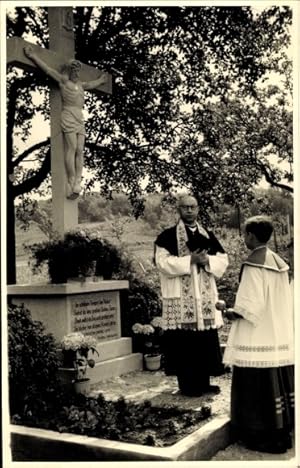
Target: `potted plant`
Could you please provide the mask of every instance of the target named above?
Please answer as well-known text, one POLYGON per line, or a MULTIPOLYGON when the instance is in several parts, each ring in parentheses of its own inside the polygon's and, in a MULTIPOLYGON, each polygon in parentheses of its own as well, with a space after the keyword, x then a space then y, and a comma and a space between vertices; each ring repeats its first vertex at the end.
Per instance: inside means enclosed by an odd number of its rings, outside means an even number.
POLYGON ((33 260, 31 264, 34 273, 39 272, 43 264, 47 264, 50 281, 55 284, 64 283, 71 279, 73 280, 84 281, 88 278, 94 279, 99 276, 102 279, 111 279, 113 272, 118 270, 120 259, 116 248, 105 240, 101 239, 101 234, 99 230, 95 229, 86 229, 84 230, 72 230, 66 233, 63 239, 56 237, 41 243, 34 244, 28 247, 30 251, 33 260))
POLYGON ((132 326, 132 330, 134 334, 140 338, 141 342, 141 350, 143 354, 145 368, 148 370, 159 370, 161 366, 161 348, 160 343, 161 337, 163 333, 162 322, 162 317, 154 317, 149 324, 144 324, 136 323, 132 326))
POLYGON ((82 334, 81 332, 73 332, 75 333, 70 333, 64 336, 61 343, 62 361, 62 366, 59 370, 59 375, 62 382, 68 387, 73 387, 77 393, 88 393, 90 386, 90 379, 86 377, 86 372, 88 367, 94 368, 95 364, 95 360, 88 357, 89 352, 95 353, 99 356, 96 347, 96 339, 91 336, 82 334))

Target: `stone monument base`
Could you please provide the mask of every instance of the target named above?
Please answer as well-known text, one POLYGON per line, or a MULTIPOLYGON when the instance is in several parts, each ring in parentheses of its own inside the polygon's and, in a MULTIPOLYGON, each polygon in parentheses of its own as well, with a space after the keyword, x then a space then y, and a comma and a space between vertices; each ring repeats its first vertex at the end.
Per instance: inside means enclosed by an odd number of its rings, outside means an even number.
POLYGON ((110 281, 58 284, 8 285, 8 299, 14 304, 22 304, 30 310, 33 319, 41 321, 44 325, 47 332, 53 334, 59 346, 60 342, 66 334, 73 332, 81 332, 87 335, 92 335, 97 341, 97 350, 100 356, 96 354, 89 356, 96 360, 95 368, 87 368, 87 377, 91 379, 91 383, 96 383, 126 373, 143 368, 143 359, 141 353, 132 353, 132 341, 130 337, 121 337, 121 331, 120 290, 128 288, 128 281, 110 281))

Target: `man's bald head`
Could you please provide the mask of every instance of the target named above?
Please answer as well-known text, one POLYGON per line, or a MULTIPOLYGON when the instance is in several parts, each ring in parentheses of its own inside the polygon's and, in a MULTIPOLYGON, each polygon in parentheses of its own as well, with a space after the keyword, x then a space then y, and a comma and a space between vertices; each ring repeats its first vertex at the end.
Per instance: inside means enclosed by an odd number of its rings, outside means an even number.
POLYGON ((186 194, 179 197, 177 205, 178 211, 180 215, 181 218, 185 224, 191 225, 195 224, 198 215, 199 209, 197 200, 194 196, 186 194))
POLYGON ((197 205, 198 205, 197 199, 193 196, 188 194, 184 194, 179 197, 177 201, 177 207, 181 207, 179 206, 189 204, 193 203, 197 205))

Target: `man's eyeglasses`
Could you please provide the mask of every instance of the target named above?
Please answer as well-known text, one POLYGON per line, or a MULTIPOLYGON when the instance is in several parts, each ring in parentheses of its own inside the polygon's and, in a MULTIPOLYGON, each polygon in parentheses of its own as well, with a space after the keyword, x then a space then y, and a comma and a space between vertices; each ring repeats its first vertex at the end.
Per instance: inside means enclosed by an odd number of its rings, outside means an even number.
POLYGON ((190 210, 195 210, 199 207, 198 206, 192 205, 180 205, 180 209, 181 208, 185 210, 192 209, 190 210))

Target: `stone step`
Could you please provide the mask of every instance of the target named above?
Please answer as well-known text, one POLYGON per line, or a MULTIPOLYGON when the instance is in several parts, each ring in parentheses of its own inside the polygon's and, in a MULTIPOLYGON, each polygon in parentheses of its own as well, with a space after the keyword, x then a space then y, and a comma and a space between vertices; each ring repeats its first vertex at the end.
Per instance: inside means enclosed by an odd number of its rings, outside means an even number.
POLYGON ((132 338, 127 337, 120 338, 103 342, 98 342, 97 346, 97 350, 99 354, 98 357, 96 353, 92 354, 90 351, 90 355, 96 362, 101 362, 123 356, 128 355, 132 353, 132 338))
MULTIPOLYGON (((96 347, 98 354, 90 351, 88 357, 94 359, 96 363, 105 361, 119 357, 128 355, 132 353, 132 338, 127 337, 120 338, 103 342, 98 342, 96 347)), ((62 360, 62 352, 60 349, 60 355, 62 360)))
POLYGON ((134 353, 123 356, 117 357, 113 359, 97 362, 94 368, 87 368, 87 377, 91 379, 91 384, 103 381, 113 377, 119 376, 136 370, 142 370, 143 366, 143 357, 141 353, 134 353))

